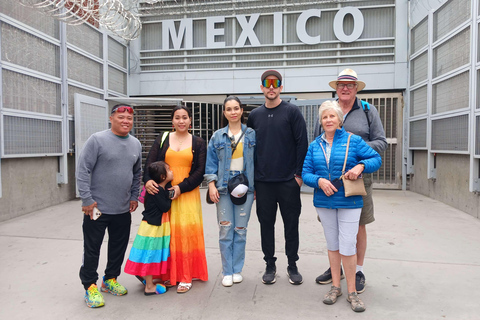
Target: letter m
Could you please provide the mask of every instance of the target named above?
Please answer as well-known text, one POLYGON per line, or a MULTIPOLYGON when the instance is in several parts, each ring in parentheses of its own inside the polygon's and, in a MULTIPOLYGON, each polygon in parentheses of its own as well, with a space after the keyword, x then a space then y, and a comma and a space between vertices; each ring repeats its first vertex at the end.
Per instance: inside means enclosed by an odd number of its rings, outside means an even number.
POLYGON ((170 50, 170 38, 172 41, 174 51, 181 49, 182 40, 184 40, 184 49, 193 49, 193 19, 181 19, 179 23, 178 34, 177 33, 175 24, 175 20, 166 20, 162 21, 162 46, 163 50, 170 50))

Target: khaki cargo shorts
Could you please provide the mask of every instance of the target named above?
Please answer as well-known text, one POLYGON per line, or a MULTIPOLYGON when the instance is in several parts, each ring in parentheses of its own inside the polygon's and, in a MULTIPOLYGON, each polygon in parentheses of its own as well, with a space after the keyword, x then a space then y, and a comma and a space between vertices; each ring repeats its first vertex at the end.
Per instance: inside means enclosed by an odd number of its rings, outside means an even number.
POLYGON ((363 207, 361 213, 359 224, 361 225, 365 225, 371 223, 375 221, 374 214, 374 207, 372 193, 373 193, 372 180, 372 174, 363 174, 364 183, 367 194, 366 196, 363 196, 363 203, 364 201, 363 207))

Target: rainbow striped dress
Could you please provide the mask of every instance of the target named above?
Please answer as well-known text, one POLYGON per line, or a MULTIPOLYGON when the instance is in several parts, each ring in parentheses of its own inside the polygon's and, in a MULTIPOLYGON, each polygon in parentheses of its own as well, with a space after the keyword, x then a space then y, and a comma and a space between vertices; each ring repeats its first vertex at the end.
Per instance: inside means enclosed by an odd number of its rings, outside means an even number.
MULTIPOLYGON (((149 224, 147 221, 143 220, 140 225, 129 255, 125 268, 125 273, 141 276, 151 275, 158 278, 167 273, 170 265, 170 232, 171 234, 169 214, 166 212, 162 214, 161 225, 158 226, 149 224)), ((146 201, 151 200, 147 198, 146 201)))

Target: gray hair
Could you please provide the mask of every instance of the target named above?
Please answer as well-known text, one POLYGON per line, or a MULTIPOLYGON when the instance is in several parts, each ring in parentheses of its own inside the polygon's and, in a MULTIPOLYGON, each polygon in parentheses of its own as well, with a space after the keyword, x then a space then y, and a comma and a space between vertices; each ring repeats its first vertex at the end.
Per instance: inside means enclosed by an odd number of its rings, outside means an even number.
POLYGON ((319 121, 321 126, 321 121, 323 112, 330 110, 334 110, 339 120, 340 127, 344 126, 343 125, 343 117, 344 115, 342 110, 337 101, 333 100, 328 100, 324 102, 320 105, 319 112, 319 121))

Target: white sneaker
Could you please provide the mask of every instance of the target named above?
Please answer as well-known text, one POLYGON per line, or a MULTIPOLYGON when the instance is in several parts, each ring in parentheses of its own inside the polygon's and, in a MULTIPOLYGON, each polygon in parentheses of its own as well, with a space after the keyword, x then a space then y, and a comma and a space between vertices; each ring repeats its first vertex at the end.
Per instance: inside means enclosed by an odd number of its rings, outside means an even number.
POLYGON ((243 280, 243 278, 241 274, 240 273, 237 273, 233 274, 233 283, 241 283, 243 280))
POLYGON ((226 287, 229 287, 233 285, 233 276, 231 275, 226 275, 228 276, 224 276, 222 281, 222 285, 226 287))

